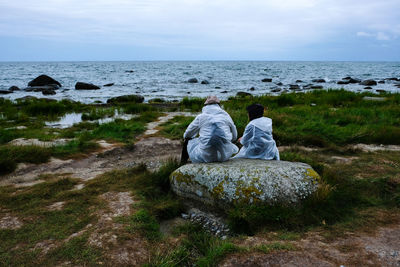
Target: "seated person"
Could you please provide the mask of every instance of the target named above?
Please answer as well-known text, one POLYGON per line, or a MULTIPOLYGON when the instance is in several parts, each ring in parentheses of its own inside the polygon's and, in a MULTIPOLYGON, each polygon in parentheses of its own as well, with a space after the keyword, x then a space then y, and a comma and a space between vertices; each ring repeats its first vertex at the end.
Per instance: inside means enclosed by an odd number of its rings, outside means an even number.
POLYGON ((221 108, 219 99, 215 96, 209 96, 206 100, 201 114, 196 117, 187 128, 184 134, 185 142, 182 153, 181 163, 185 164, 188 158, 194 163, 217 162, 227 161, 233 154, 238 152, 238 147, 232 143, 237 137, 237 130, 229 114, 221 108), (199 137, 195 138, 198 135, 199 133, 199 137))
POLYGON ((240 150, 238 154, 233 157, 235 158, 252 158, 250 159, 280 160, 279 152, 276 145, 272 135, 272 119, 263 116, 264 108, 261 104, 253 104, 246 108, 248 112, 249 120, 250 121, 246 127, 243 136, 239 140, 243 146, 240 150))

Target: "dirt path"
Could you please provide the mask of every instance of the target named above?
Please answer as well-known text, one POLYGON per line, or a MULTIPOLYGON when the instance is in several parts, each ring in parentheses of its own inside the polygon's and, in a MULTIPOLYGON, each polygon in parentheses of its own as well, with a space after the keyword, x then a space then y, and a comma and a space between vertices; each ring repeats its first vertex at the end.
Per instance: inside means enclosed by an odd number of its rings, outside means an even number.
MULTIPOLYGON (((171 112, 159 118, 156 122, 152 122, 148 124, 147 130, 131 148, 124 147, 119 144, 110 144, 104 141, 99 141, 100 145, 103 149, 99 152, 94 153, 83 159, 74 159, 64 160, 52 158, 48 163, 40 164, 19 164, 17 170, 10 174, 2 177, 0 182, 0 186, 12 184, 19 186, 30 186, 42 181, 39 176, 46 174, 65 174, 70 177, 79 178, 83 180, 90 180, 103 173, 116 169, 127 168, 136 166, 144 162, 150 170, 154 170, 160 167, 168 158, 179 158, 181 151, 181 142, 161 137, 153 137, 158 131, 157 127, 163 123, 166 122, 176 116, 193 116, 193 113, 181 112, 171 112)), ((32 144, 31 140, 18 141, 19 145, 32 144)))

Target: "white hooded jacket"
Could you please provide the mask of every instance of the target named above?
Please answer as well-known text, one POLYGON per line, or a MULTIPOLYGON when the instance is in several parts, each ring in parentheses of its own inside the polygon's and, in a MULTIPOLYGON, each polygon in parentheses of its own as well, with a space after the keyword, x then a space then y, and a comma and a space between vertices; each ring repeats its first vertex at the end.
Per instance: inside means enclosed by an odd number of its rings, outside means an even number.
POLYGON ((233 154, 238 152, 238 147, 231 142, 237 139, 237 130, 229 114, 222 109, 218 104, 212 104, 203 106, 202 113, 195 118, 187 128, 184 134, 184 138, 193 138, 188 143, 188 153, 190 158, 193 163, 224 161, 228 160, 233 154), (199 138, 194 138, 198 134, 199 134, 199 138))
POLYGON ((238 153, 234 158, 246 158, 257 159, 274 160, 272 159, 280 160, 279 152, 276 145, 272 135, 272 119, 265 117, 260 117, 262 118, 252 119, 246 127, 242 138, 240 142, 243 146, 238 153))

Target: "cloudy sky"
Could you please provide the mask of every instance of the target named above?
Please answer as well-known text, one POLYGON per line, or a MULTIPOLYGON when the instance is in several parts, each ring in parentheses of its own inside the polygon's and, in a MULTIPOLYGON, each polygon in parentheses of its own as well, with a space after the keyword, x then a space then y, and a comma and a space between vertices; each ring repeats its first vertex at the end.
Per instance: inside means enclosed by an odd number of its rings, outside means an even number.
POLYGON ((73 60, 367 60, 400 61, 400 0, 201 0, 21 0, 0 0, 0 61, 73 60))

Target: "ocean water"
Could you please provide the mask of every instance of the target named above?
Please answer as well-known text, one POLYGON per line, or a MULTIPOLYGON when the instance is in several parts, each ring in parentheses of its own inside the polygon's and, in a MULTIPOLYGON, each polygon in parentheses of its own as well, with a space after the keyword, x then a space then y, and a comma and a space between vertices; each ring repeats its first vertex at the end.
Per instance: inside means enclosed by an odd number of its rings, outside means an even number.
MULTIPOLYGON (((254 95, 273 94, 272 90, 279 88, 284 92, 289 90, 289 84, 295 84, 298 79, 304 81, 297 83, 300 87, 312 83, 312 79, 320 78, 325 79, 327 83, 320 83, 325 89, 330 88, 337 89, 342 88, 352 91, 366 91, 363 86, 358 84, 338 85, 336 82, 347 76, 363 80, 368 79, 373 79, 377 81, 393 77, 400 78, 400 62, 334 62, 242 61, 150 61, 146 62, 133 61, 129 62, 0 62, 0 90, 5 90, 14 85, 22 89, 27 87, 29 81, 42 74, 51 76, 62 84, 56 95, 44 96, 39 92, 32 92, 18 91, 1 97, 14 99, 29 95, 58 99, 70 99, 87 103, 98 101, 104 102, 111 97, 129 94, 140 94, 144 96, 146 101, 153 98, 162 98, 166 100, 182 99, 184 97, 204 97, 213 93, 224 100, 240 91, 246 91, 254 95), (101 90, 75 90, 74 86, 77 81, 91 83, 101 86, 101 90), (197 78, 199 83, 193 84, 186 82, 191 78, 197 78), (272 82, 268 83, 260 82, 265 78, 271 78, 272 82), (102 84, 115 83, 110 87, 103 87, 102 84), (210 84, 200 84, 201 80, 207 80, 210 84), (255 90, 249 91, 252 86, 255 90)), ((371 92, 381 89, 391 92, 399 92, 395 81, 385 81, 385 83, 374 86, 371 92)))

